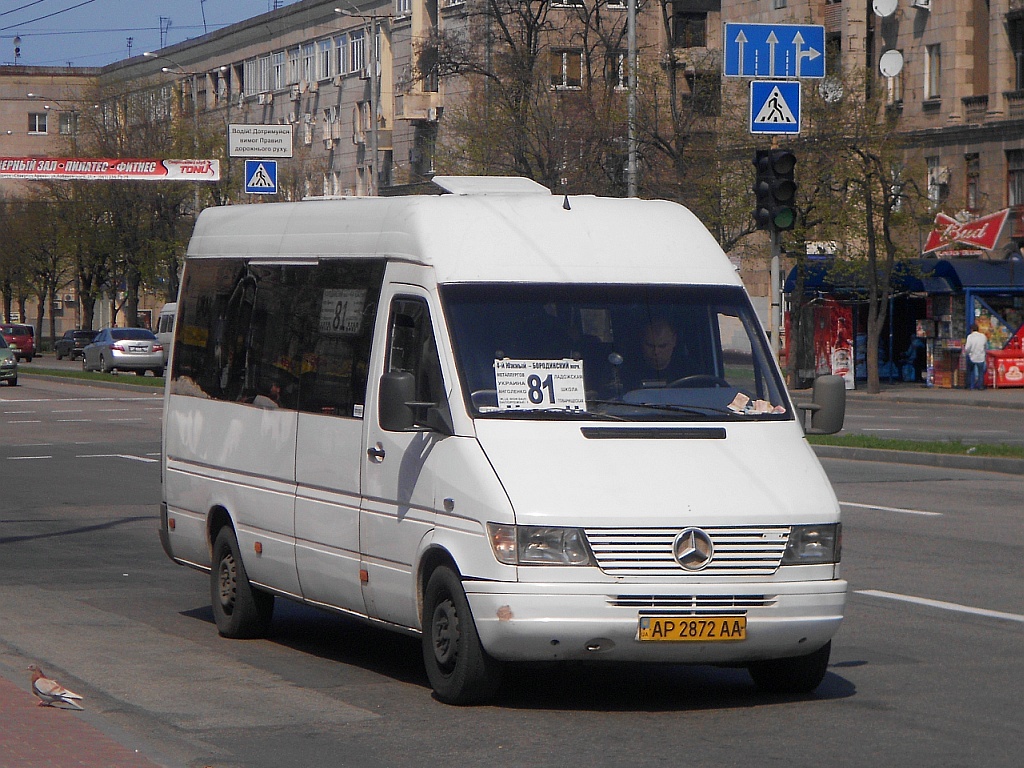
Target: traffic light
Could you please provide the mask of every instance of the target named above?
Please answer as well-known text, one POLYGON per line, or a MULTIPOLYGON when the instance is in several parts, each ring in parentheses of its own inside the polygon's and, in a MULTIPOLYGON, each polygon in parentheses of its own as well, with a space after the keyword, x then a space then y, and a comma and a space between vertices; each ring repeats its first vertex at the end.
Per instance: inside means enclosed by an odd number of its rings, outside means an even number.
POLYGON ((780 231, 793 229, 796 221, 795 199, 796 185, 794 178, 796 159, 792 151, 774 149, 772 150, 757 150, 753 161, 756 168, 756 178, 753 190, 756 196, 755 221, 758 229, 780 231))

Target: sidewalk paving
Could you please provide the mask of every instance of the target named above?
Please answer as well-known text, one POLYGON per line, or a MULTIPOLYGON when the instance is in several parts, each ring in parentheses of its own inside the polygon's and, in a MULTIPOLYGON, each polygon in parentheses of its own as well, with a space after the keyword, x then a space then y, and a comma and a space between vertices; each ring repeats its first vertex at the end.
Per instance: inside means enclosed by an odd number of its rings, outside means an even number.
MULTIPOLYGON (((123 734, 112 735, 101 715, 38 705, 39 701, 30 689, 27 669, 24 686, 20 686, 0 675, 0 768, 40 768, 51 766, 75 766, 79 768, 163 768, 168 764, 152 762, 137 747, 129 746, 123 734)), ((11 674, 11 670, 2 669, 3 674, 11 674)))

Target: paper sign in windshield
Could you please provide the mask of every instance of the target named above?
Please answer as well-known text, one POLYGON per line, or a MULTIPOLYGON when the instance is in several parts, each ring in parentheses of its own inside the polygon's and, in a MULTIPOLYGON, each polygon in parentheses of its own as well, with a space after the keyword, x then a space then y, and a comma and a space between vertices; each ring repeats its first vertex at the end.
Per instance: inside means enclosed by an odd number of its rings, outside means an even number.
POLYGON ((503 410, 559 410, 582 411, 586 409, 583 369, 582 361, 570 359, 554 360, 526 360, 496 359, 494 363, 498 409, 503 410))

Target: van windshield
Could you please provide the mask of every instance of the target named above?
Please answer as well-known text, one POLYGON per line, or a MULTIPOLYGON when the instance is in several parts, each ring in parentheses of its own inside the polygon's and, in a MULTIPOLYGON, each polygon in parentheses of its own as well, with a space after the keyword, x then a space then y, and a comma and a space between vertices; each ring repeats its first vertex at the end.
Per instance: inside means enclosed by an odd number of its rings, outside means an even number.
POLYGON ((450 329, 460 379, 473 416, 491 418, 598 418, 632 421, 786 420, 793 418, 792 408, 748 298, 740 287, 557 284, 447 284, 440 289, 450 329))

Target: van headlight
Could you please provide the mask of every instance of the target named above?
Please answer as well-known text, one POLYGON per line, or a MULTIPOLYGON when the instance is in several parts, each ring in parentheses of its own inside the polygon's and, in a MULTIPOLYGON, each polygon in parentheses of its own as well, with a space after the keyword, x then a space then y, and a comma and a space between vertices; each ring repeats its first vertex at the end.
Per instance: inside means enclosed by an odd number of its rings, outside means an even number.
POLYGON ((797 525, 792 527, 787 546, 782 559, 782 565, 799 564, 820 564, 841 562, 841 523, 836 523, 815 525, 797 525))
POLYGON ((583 531, 577 528, 538 526, 521 526, 504 524, 488 523, 487 528, 489 539, 496 559, 501 563, 515 565, 592 565, 593 561, 583 531))

